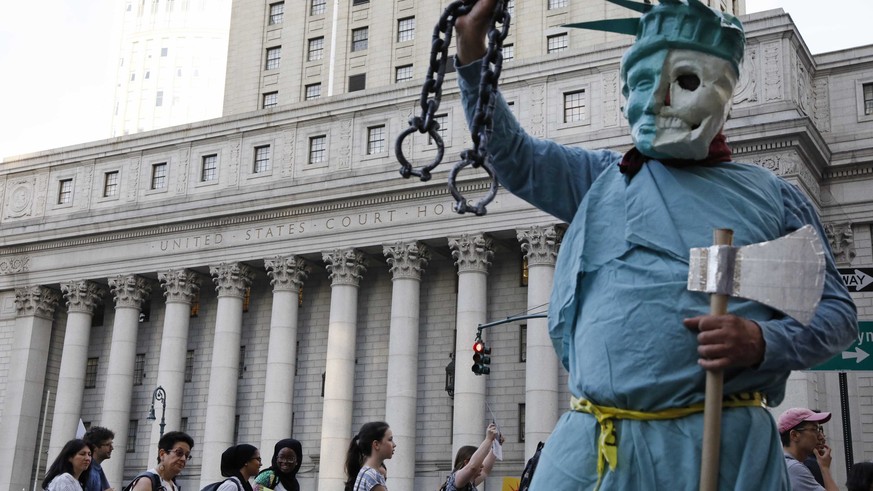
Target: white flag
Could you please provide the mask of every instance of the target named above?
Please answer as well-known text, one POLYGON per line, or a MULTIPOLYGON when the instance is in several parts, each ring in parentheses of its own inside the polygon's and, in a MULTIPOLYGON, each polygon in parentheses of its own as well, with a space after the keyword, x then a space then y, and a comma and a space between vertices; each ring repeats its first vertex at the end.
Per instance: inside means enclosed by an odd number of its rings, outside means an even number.
POLYGON ((85 436, 86 430, 84 424, 81 418, 80 419, 76 433, 76 437, 77 439, 81 439, 85 436))

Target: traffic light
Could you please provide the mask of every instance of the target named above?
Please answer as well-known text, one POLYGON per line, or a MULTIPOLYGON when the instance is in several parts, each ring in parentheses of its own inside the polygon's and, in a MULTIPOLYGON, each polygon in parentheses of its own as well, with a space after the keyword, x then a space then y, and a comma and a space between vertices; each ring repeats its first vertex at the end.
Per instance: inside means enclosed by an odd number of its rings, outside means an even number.
POLYGON ((490 373, 490 369, 489 365, 491 361, 491 349, 486 346, 480 335, 478 335, 473 346, 473 359, 474 363, 472 367, 473 373, 477 375, 486 375, 490 373))

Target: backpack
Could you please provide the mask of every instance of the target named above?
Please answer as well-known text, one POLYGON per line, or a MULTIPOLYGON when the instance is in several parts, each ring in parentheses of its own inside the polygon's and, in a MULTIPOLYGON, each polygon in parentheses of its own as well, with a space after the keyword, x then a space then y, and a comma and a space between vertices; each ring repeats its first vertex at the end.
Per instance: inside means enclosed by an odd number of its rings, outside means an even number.
POLYGON ((544 444, 543 442, 539 442, 535 453, 527 463, 520 480, 518 491, 528 491, 541 454, 544 444))
POLYGON ((161 478, 156 474, 147 471, 141 473, 134 477, 134 478, 128 485, 123 488, 123 491, 131 491, 135 485, 141 478, 146 477, 150 478, 152 486, 152 491, 166 491, 166 489, 161 483, 161 478))
MULTIPOLYGON (((218 481, 207 485, 200 490, 202 491, 215 491, 225 482, 232 479, 228 478, 221 481, 218 481)), ((243 491, 242 486, 238 482, 234 480, 233 482, 237 487, 238 491, 243 491)))

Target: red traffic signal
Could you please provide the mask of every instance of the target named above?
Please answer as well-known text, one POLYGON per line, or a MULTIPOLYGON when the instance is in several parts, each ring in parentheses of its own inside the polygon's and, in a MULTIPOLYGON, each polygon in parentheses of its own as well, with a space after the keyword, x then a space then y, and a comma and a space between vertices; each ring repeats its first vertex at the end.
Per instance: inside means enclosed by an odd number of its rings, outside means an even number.
POLYGON ((473 346, 473 358, 474 364, 472 368, 473 373, 477 375, 486 375, 490 373, 490 367, 488 367, 491 361, 489 354, 491 353, 491 349, 487 347, 481 337, 477 337, 473 346))
POLYGON ((483 341, 479 340, 478 340, 474 342, 473 349, 474 353, 481 354, 485 353, 485 345, 483 341))

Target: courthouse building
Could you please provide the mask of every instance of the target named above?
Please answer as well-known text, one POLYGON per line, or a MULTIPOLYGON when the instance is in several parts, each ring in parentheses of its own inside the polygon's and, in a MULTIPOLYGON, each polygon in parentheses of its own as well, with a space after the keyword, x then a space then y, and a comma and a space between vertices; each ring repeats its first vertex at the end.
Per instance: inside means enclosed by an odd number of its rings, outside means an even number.
MULTIPOLYGON (((388 466, 392 490, 436 489, 448 473, 455 449, 482 441, 487 422, 495 418, 506 437, 503 461, 497 464, 486 490, 500 490, 502 478, 515 476, 567 406, 566 374, 554 356, 543 319, 518 320, 488 329, 484 338, 493 351, 490 376, 472 374, 472 346, 479 323, 545 310, 564 224, 501 190, 484 217, 455 215, 445 181, 448 167, 470 143, 453 74, 448 74, 438 115, 448 160, 427 183, 400 178, 393 142, 419 108, 420 85, 427 70, 433 25, 447 3, 424 0, 310 0, 294 3, 235 0, 232 9, 223 117, 6 159, 0 169, 0 423, 10 437, 0 451, 0 489, 30 489, 80 423, 114 429, 116 450, 103 467, 116 490, 154 462, 160 429, 187 431, 195 440, 192 458, 179 480, 187 490, 219 479, 219 453, 232 443, 255 443, 268 463, 275 441, 292 435, 303 443, 302 490, 339 491, 349 439, 365 421, 388 420, 399 446, 388 466), (158 385, 167 393, 164 401, 152 399, 158 385)), ((818 207, 841 268, 873 268, 873 142, 873 45, 812 56, 787 13, 772 11, 743 16, 749 44, 726 132, 736 160, 764 166, 798 186, 818 207)), ((631 38, 559 28, 566 22, 628 16, 628 12, 599 0, 527 0, 513 5, 515 17, 506 45, 501 90, 528 132, 567 144, 623 150, 632 144, 621 109, 619 61, 631 38)), ((838 482, 845 479, 845 443, 856 461, 873 459, 873 377, 862 371, 847 376, 848 411, 842 415, 837 374, 805 371, 792 375, 786 403, 836 412, 828 428, 838 482), (838 428, 851 426, 851 441, 838 428)), ((403 153, 421 163, 433 158, 437 149, 424 134, 407 140, 403 153)), ((460 190, 472 198, 484 195, 489 181, 474 171, 460 176, 460 190)), ((873 320, 873 294, 852 291, 862 320, 873 320)), ((744 14, 744 2, 716 2, 714 7, 744 14)))

